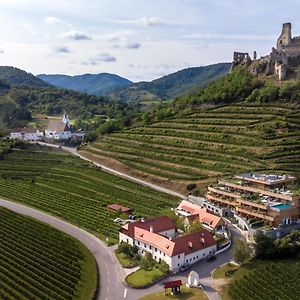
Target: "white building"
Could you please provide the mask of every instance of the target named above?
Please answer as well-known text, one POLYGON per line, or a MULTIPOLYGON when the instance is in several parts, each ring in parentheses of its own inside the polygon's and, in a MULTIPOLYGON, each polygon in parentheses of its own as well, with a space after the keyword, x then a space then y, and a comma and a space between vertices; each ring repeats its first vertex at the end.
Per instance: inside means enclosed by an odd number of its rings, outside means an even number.
POLYGON ((172 220, 167 217, 163 216, 147 220, 145 222, 139 221, 125 225, 120 229, 119 236, 119 242, 126 242, 131 245, 135 245, 139 248, 139 252, 143 255, 146 251, 151 253, 153 258, 158 261, 163 260, 169 265, 170 269, 175 272, 179 270, 181 266, 198 262, 215 253, 217 249, 216 242, 209 230, 203 229, 198 232, 180 236, 176 236, 176 227, 172 220))
POLYGON ((47 128, 45 131, 45 137, 49 139, 61 140, 65 140, 71 138, 72 135, 68 115, 65 113, 63 116, 62 120, 50 120, 47 128))
POLYGON ((40 141, 43 136, 43 132, 41 132, 36 128, 14 128, 10 133, 10 139, 18 139, 26 141, 40 141))

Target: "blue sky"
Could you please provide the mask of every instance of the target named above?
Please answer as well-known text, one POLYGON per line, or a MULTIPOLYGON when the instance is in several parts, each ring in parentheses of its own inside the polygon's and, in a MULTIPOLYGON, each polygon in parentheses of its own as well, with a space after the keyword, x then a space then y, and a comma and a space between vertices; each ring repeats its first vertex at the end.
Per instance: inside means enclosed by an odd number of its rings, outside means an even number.
POLYGON ((293 35, 300 35, 300 1, 296 0, 277 1, 265 0, 225 0, 84 0, 48 0, 44 1, 28 0, 0 0, 0 65, 12 65, 33 73, 57 73, 72 74, 111 72, 135 81, 150 80, 187 67, 200 66, 221 62, 231 61, 233 50, 252 52, 256 50, 259 56, 269 53, 281 30, 282 23, 288 21, 293 23, 293 35))

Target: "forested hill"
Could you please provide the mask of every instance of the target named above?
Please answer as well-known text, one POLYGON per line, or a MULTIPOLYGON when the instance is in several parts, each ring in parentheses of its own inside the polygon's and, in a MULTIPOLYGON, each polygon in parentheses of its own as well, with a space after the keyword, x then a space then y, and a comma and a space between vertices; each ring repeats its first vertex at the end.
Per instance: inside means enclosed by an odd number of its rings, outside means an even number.
POLYGON ((202 67, 188 68, 171 74, 149 82, 143 82, 135 83, 127 87, 115 90, 107 94, 107 98, 125 101, 137 101, 135 102, 146 101, 172 99, 177 96, 187 93, 205 86, 210 82, 215 79, 228 73, 231 65, 230 63, 221 63, 202 67))
POLYGON ((50 85, 31 74, 17 68, 12 67, 8 66, 0 66, 0 80, 5 83, 10 85, 19 86, 41 87, 49 87, 50 85))
POLYGON ((37 76, 38 78, 43 80, 59 88, 64 88, 86 93, 93 95, 102 95, 114 89, 130 85, 132 82, 127 79, 114 74, 104 73, 98 74, 86 74, 74 76, 62 75, 59 74, 55 75, 50 75, 42 74, 37 76))

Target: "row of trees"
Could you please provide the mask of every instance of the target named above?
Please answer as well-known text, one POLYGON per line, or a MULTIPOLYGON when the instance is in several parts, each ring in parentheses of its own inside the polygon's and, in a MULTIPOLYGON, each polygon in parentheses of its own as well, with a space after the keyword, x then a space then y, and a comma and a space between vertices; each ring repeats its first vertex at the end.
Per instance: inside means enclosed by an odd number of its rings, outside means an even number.
POLYGON ((299 252, 300 248, 300 231, 295 230, 283 238, 275 239, 259 231, 255 236, 255 242, 253 246, 253 251, 245 239, 241 238, 236 239, 234 244, 233 251, 233 255, 236 262, 240 264, 245 262, 251 258, 253 253, 256 258, 263 259, 273 259, 289 257, 293 257, 299 252))

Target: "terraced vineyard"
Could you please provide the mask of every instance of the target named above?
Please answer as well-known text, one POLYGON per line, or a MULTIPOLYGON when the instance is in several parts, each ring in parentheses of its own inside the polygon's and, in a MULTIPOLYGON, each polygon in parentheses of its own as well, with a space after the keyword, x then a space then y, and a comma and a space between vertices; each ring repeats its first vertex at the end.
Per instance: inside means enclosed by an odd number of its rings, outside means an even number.
POLYGON ((163 208, 176 206, 179 199, 170 196, 108 174, 76 157, 68 155, 63 152, 42 151, 16 150, 12 153, 5 156, 4 160, 0 161, 0 197, 24 203, 50 213, 82 227, 102 238, 108 237, 117 238, 119 226, 112 221, 117 215, 106 208, 107 204, 118 203, 133 208, 138 215, 147 216, 158 215, 163 208))
POLYGON ((261 299, 270 300, 276 299, 284 300, 282 299, 291 300, 298 300, 300 293, 300 280, 298 275, 300 271, 300 265, 299 261, 288 261, 290 262, 278 263, 271 263, 259 266, 246 274, 241 278, 229 284, 228 294, 232 300, 257 300, 261 299))
POLYGON ((252 170, 273 170, 285 172, 300 173, 300 108, 294 109, 292 105, 271 106, 267 105, 252 105, 243 103, 199 111, 192 114, 178 118, 152 124, 148 126, 135 128, 103 137, 96 142, 87 146, 84 150, 88 151, 95 156, 113 159, 132 169, 140 171, 141 175, 147 174, 166 180, 186 184, 192 181, 199 182, 221 176, 252 170))
POLYGON ((92 299, 95 292, 97 275, 95 262, 91 254, 82 244, 70 237, 44 224, 27 217, 22 216, 0 207, 0 299, 9 300, 60 299, 80 299, 85 300, 92 299))

